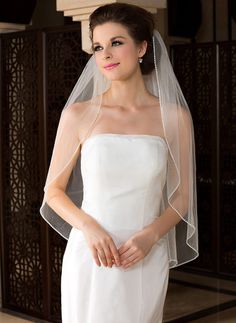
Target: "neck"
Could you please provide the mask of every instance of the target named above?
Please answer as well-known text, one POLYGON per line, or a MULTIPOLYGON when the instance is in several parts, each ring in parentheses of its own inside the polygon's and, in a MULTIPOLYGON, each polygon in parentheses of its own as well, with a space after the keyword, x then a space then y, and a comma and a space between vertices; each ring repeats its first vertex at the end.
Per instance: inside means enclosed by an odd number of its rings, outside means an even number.
POLYGON ((137 110, 139 107, 144 105, 147 97, 148 93, 143 80, 141 73, 137 73, 139 74, 132 77, 126 80, 118 81, 113 81, 110 88, 106 94, 106 98, 104 103, 110 105, 118 105, 127 108, 131 110, 137 110))

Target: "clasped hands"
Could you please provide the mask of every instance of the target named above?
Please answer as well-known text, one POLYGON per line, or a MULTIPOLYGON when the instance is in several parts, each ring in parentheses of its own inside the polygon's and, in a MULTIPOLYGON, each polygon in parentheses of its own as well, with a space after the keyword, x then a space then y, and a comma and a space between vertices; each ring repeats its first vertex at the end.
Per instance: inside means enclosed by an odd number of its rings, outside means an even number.
POLYGON ((132 266, 144 258, 150 251, 152 247, 156 241, 154 233, 150 225, 147 226, 133 235, 124 243, 117 249, 117 248, 113 240, 107 231, 94 219, 90 218, 83 227, 82 230, 92 254, 95 261, 98 266, 101 266, 101 261, 104 266, 109 267, 115 266, 122 267, 125 269, 132 266))

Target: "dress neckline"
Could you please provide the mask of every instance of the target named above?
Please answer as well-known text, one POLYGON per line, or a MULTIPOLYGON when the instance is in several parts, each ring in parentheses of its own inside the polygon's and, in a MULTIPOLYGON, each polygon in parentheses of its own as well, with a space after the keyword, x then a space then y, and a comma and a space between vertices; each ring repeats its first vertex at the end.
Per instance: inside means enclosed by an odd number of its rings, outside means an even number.
POLYGON ((146 138, 151 139, 158 140, 163 143, 167 150, 168 150, 168 148, 167 143, 163 137, 157 135, 141 134, 129 134, 111 133, 101 133, 93 135, 85 139, 81 147, 81 151, 85 145, 86 146, 89 142, 90 142, 95 139, 101 137, 124 137, 131 138, 129 137, 140 138, 146 138))

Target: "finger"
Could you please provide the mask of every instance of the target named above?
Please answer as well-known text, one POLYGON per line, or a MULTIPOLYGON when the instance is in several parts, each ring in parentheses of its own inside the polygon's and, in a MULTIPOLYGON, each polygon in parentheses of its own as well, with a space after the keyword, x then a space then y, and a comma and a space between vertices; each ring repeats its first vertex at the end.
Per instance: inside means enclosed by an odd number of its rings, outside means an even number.
POLYGON ((126 257, 121 260, 121 264, 124 265, 122 264, 130 263, 128 262, 136 258, 137 257, 139 256, 137 254, 133 252, 134 253, 129 253, 126 257))
POLYGON ((118 251, 114 242, 112 241, 110 245, 110 249, 115 262, 117 266, 120 266, 120 256, 118 251))
POLYGON ((110 248, 106 245, 105 245, 103 249, 106 257, 107 265, 110 267, 112 267, 112 257, 110 248))
POLYGON ((107 266, 107 263, 106 256, 103 249, 102 248, 98 248, 100 249, 96 249, 98 250, 98 254, 104 266, 107 266))
POLYGON ((128 263, 123 266, 124 269, 125 267, 125 269, 137 263, 140 259, 138 256, 137 258, 136 258, 132 260, 128 263))
POLYGON ((121 262, 128 258, 129 257, 135 254, 137 250, 133 248, 129 248, 126 252, 123 253, 120 257, 121 262))
POLYGON ((98 256, 97 251, 95 248, 92 248, 92 254, 95 261, 98 266, 101 266, 101 263, 98 256))
POLYGON ((122 245, 119 249, 119 251, 118 249, 120 256, 122 254, 130 248, 130 246, 126 244, 124 245, 122 245))

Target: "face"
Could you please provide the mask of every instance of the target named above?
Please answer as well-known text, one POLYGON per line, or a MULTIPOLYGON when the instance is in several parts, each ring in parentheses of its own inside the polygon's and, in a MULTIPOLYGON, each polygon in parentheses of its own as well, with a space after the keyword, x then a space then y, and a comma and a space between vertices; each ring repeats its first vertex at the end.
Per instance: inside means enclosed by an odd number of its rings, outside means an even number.
POLYGON ((147 42, 145 41, 141 44, 137 45, 124 26, 117 23, 110 22, 100 25, 96 26, 93 31, 93 49, 95 56, 96 62, 100 70, 108 79, 112 81, 117 80, 125 80, 129 78, 140 69, 138 59, 144 55, 146 50, 147 42))

